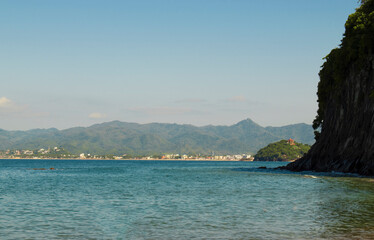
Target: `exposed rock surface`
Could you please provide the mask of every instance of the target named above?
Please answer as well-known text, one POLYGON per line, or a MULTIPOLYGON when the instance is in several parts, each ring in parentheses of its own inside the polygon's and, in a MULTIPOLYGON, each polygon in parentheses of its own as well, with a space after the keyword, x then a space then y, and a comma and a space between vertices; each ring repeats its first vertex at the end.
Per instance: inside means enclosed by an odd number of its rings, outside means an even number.
POLYGON ((364 175, 374 175, 374 99, 370 95, 374 88, 374 55, 368 59, 366 66, 360 70, 351 68, 347 77, 342 86, 342 94, 344 98, 337 100, 333 98, 328 102, 325 112, 325 119, 322 125, 321 135, 306 156, 295 162, 289 164, 286 168, 290 170, 299 171, 307 170, 324 171, 332 171, 358 173, 364 175))
POLYGON ((320 71, 320 82, 318 86, 318 97, 319 107, 314 124, 314 129, 321 129, 321 132, 316 134, 316 142, 304 157, 284 167, 294 171, 312 170, 317 171, 333 171, 355 173, 374 176, 374 0, 365 0, 355 13, 350 15, 345 25, 346 30, 340 47, 331 51, 320 71))

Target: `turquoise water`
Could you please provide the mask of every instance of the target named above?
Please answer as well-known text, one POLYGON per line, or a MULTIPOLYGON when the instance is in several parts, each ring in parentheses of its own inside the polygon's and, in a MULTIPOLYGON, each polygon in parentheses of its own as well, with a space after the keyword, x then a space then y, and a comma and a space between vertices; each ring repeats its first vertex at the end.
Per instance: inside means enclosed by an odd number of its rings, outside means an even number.
POLYGON ((352 177, 344 175, 335 177, 308 173, 293 173, 277 170, 255 169, 260 166, 275 167, 285 163, 243 162, 187 162, 165 161, 86 161, 40 160, 0 160, 0 239, 374 239, 374 179, 352 177), (34 170, 33 168, 55 168, 55 170, 34 170))

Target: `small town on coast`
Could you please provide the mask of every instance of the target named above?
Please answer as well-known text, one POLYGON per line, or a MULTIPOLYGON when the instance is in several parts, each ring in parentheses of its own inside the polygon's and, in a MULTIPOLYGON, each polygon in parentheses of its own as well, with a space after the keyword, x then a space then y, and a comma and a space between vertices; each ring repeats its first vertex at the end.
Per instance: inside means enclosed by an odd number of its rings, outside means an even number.
POLYGON ((211 155, 191 154, 180 154, 176 153, 162 154, 154 154, 141 156, 135 156, 127 154, 117 155, 110 154, 104 155, 96 155, 88 153, 73 154, 61 147, 54 147, 46 149, 42 148, 34 150, 24 149, 8 150, 4 151, 0 151, 0 158, 7 159, 65 159, 88 160, 188 160, 195 161, 193 160, 208 161, 253 161, 254 159, 253 155, 247 154, 221 155, 215 155, 213 152, 211 155))

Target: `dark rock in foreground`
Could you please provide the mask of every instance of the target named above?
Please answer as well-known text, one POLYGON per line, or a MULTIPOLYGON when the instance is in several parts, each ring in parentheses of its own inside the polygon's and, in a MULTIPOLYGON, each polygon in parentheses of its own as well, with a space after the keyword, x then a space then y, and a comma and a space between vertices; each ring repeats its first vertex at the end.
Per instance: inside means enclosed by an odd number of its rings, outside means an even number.
POLYGON ((340 103, 335 101, 330 101, 326 109, 321 135, 306 156, 286 166, 286 169, 297 171, 311 170, 318 171, 332 171, 356 173, 364 175, 374 175, 374 103, 373 99, 369 97, 371 89, 374 89, 374 77, 373 73, 374 67, 373 57, 364 70, 357 73, 353 68, 344 83, 344 90, 345 100, 340 103))
POLYGON ((318 86, 318 97, 319 107, 318 114, 314 123, 315 128, 321 128, 321 133, 317 135, 317 141, 306 155, 297 161, 289 164, 284 168, 294 171, 310 170, 323 172, 332 171, 351 173, 357 173, 363 175, 374 175, 374 50, 374 0, 368 0, 349 17, 346 24, 346 31, 343 38, 341 48, 335 49, 328 55, 320 73, 320 82, 318 86), (361 19, 365 19, 364 24, 361 19))

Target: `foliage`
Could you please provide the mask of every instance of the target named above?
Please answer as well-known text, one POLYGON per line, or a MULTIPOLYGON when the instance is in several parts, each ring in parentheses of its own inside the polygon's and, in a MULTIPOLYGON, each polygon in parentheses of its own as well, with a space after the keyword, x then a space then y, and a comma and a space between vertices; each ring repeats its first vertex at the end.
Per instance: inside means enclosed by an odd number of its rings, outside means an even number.
POLYGON ((287 140, 281 140, 281 141, 269 144, 269 145, 264 148, 260 149, 254 157, 256 162, 257 161, 286 161, 295 160, 301 157, 310 150, 310 145, 295 142, 295 145, 290 145, 287 140))
MULTIPOLYGON (((345 32, 339 48, 334 49, 325 57, 325 61, 319 73, 320 79, 318 86, 318 108, 317 115, 313 123, 313 128, 316 129, 320 128, 325 118, 325 113, 329 100, 332 99, 339 102, 341 97, 341 89, 342 83, 352 67, 358 69, 362 68, 364 62, 369 54, 373 53, 374 39, 374 0, 361 1, 361 6, 357 9, 355 13, 351 14, 345 24, 345 32)), ((318 138, 318 131, 315 137, 318 138)))

